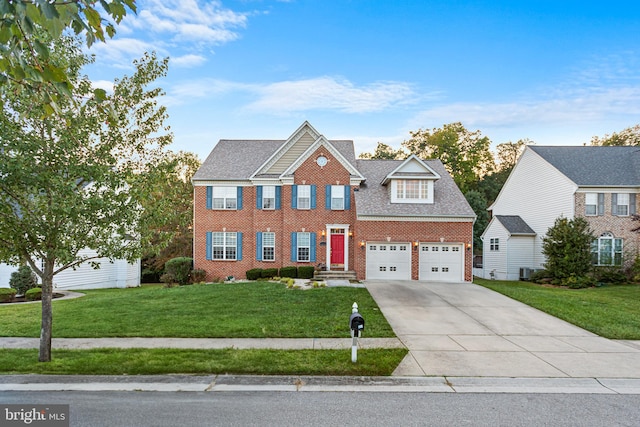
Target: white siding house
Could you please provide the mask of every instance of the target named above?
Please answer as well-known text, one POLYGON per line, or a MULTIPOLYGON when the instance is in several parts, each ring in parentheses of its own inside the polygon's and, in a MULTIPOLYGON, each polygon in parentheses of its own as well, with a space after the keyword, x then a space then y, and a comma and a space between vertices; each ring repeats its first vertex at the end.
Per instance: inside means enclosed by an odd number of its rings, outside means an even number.
MULTIPOLYGON (((100 264, 100 269, 95 269, 88 263, 83 263, 74 270, 70 269, 65 270, 54 276, 54 289, 65 290, 94 289, 101 288, 115 288, 136 287, 140 285, 140 259, 133 263, 129 263, 125 260, 120 259, 111 262, 106 258, 100 258, 92 260, 100 264)), ((9 287, 9 281, 12 272, 16 271, 18 267, 5 264, 0 264, 0 287, 9 287)), ((96 252, 86 249, 81 251, 80 255, 94 255, 96 252)))
POLYGON ((546 260, 542 252, 542 239, 558 217, 572 219, 577 216, 585 217, 590 224, 593 233, 606 242, 596 252, 599 240, 594 241, 594 259, 618 259, 615 254, 602 253, 607 256, 598 258, 603 249, 613 239, 624 244, 625 264, 638 255, 640 236, 629 231, 634 226, 630 218, 637 210, 637 194, 640 190, 640 147, 600 147, 596 146, 556 147, 531 145, 526 147, 495 201, 489 208, 493 218, 483 234, 483 277, 490 278, 490 273, 494 271, 494 278, 513 280, 520 278, 520 268, 543 269, 546 260), (495 249, 495 238, 500 240, 499 250, 495 249), (532 232, 523 234, 524 227, 532 232), (620 209, 618 200, 622 200, 623 205, 620 209))

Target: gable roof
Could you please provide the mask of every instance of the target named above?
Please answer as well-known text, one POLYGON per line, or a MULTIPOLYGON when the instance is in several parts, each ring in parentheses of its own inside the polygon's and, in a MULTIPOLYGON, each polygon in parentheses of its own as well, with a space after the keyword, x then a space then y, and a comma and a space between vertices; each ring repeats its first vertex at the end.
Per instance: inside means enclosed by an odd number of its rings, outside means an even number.
POLYGON ((528 235, 535 236, 536 234, 534 230, 519 216, 515 215, 496 215, 494 219, 498 220, 511 235, 528 235))
POLYGON ((440 160, 423 160, 424 164, 440 176, 440 179, 434 182, 434 204, 415 204, 391 203, 388 187, 381 185, 385 177, 405 162, 400 160, 373 160, 357 159, 356 164, 357 168, 368 180, 361 185, 359 190, 355 194, 357 216, 414 216, 419 217, 432 216, 476 218, 476 215, 449 174, 444 168, 440 160))
POLYGON ((640 186, 640 147, 636 146, 542 146, 530 145, 526 147, 540 156, 577 185, 582 186, 640 186))
POLYGON ((440 178, 440 175, 431 168, 422 160, 414 154, 412 154, 387 175, 381 183, 382 185, 386 185, 392 178, 415 179, 429 179, 436 180, 440 178))

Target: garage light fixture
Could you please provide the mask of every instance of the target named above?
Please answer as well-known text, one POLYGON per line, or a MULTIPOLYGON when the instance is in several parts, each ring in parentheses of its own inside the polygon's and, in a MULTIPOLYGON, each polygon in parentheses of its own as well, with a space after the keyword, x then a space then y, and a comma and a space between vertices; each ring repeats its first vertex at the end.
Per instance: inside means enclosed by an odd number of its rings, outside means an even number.
POLYGON ((360 248, 363 249, 364 249, 365 245, 365 241, 363 240, 361 241, 360 242, 360 248))

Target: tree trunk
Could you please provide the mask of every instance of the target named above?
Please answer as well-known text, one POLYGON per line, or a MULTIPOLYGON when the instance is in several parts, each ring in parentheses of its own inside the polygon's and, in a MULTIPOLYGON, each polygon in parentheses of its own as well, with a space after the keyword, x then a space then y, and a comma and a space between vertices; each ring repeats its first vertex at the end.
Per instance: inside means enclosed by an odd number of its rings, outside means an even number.
POLYGON ((52 286, 54 262, 46 259, 42 279, 42 316, 40 342, 39 355, 39 362, 51 362, 51 356, 52 324, 52 286))

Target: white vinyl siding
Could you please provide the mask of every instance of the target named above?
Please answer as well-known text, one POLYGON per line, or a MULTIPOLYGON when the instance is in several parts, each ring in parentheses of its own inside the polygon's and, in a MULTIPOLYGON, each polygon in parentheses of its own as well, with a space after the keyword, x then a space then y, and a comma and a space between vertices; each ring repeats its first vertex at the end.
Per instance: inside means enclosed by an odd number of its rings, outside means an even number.
POLYGON ((490 251, 490 243, 491 239, 497 239, 501 242, 506 242, 509 235, 504 227, 499 221, 495 219, 491 221, 484 234, 483 243, 483 266, 485 278, 490 278, 490 272, 495 270, 495 278, 498 279, 505 280, 507 276, 507 251, 490 251))
MULTIPOLYGON (((528 267, 542 268, 545 261, 542 251, 542 238, 558 217, 563 216, 569 219, 573 219, 575 215, 574 208, 574 195, 577 189, 575 184, 530 149, 527 147, 516 165, 492 207, 492 215, 518 215, 536 232, 533 264, 528 267)), ((485 238, 485 248, 488 249, 488 242, 485 238)), ((494 237, 486 233, 486 237, 494 237)))

